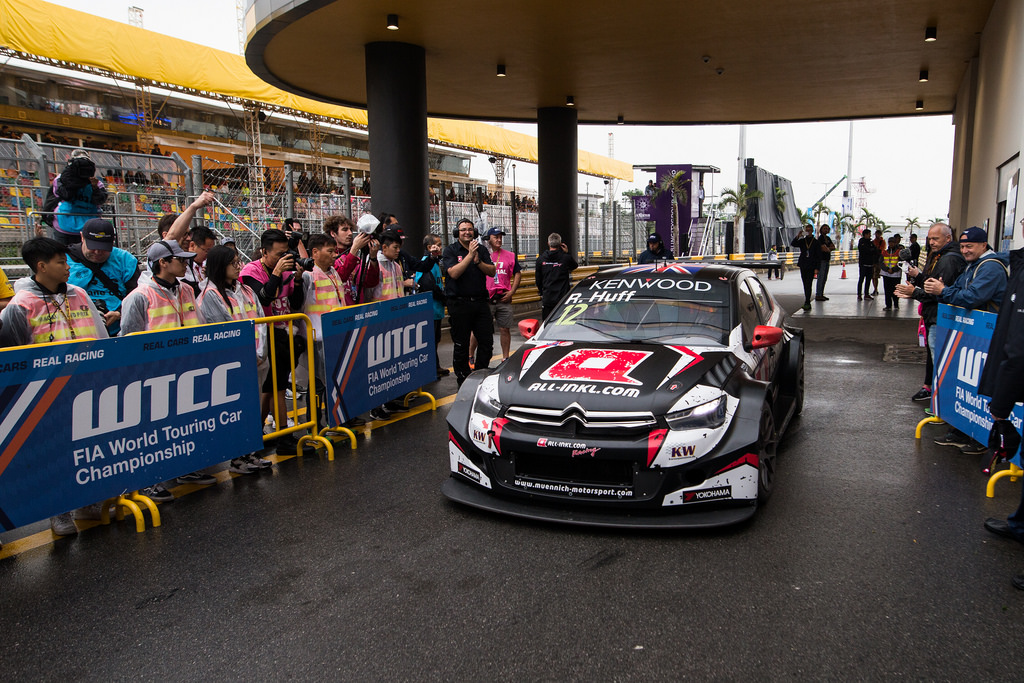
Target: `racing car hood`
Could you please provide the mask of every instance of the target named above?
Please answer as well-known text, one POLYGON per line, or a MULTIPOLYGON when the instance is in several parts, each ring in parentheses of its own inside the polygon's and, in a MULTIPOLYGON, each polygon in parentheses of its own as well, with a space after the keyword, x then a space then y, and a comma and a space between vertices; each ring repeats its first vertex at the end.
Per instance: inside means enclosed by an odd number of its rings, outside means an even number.
MULTIPOLYGON (((724 348, 699 350, 679 345, 641 344, 622 343, 593 345, 584 343, 560 342, 524 346, 499 368, 498 392, 501 404, 542 408, 561 409, 575 402, 585 409, 599 411, 650 411, 656 415, 666 413, 680 397, 702 380, 707 372, 733 356, 724 348)), ((720 386, 720 381, 712 381, 713 385, 720 386)))

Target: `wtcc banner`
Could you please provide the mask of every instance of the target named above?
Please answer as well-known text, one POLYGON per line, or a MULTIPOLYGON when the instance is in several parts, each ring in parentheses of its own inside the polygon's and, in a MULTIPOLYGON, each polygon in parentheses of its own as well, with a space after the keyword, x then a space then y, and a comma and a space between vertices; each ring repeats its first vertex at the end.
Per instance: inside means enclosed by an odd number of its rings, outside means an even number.
POLYGON ((0 526, 8 530, 172 478, 262 448, 253 322, 240 322, 116 338, 0 351, 0 526))
POLYGON ((332 425, 338 425, 387 401, 401 396, 435 380, 434 324, 430 293, 351 307, 324 314, 321 319, 327 382, 327 401, 332 425))
MULTIPOLYGON (((978 394, 977 389, 986 359, 997 316, 993 313, 966 309, 940 304, 937 318, 938 332, 937 346, 943 351, 935 361, 935 372, 933 405, 937 416, 981 443, 986 445, 993 421, 988 410, 989 398, 978 394)), ((1024 411, 1019 403, 1014 408, 1010 418, 1017 430, 1021 430, 1024 411)))

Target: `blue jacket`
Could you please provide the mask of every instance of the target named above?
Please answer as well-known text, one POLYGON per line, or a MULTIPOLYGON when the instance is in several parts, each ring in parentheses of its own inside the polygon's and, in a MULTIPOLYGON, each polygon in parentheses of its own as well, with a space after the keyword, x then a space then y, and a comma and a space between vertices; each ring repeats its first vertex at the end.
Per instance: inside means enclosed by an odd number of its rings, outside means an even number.
POLYGON ((984 310, 995 312, 999 310, 1007 284, 1009 257, 1007 253, 997 253, 990 250, 985 252, 979 259, 969 264, 952 285, 946 287, 938 297, 941 302, 962 308, 984 310))
MULTIPOLYGON (((429 257, 424 255, 416 268, 414 276, 415 283, 419 285, 427 272, 432 276, 433 284, 430 285, 430 291, 433 295, 432 303, 434 320, 442 320, 444 316, 445 306, 443 291, 443 279, 440 264, 435 260, 431 260, 433 263, 428 263, 429 257)), ((418 287, 417 290, 422 292, 423 287, 418 287)))
MULTIPOLYGON (((121 290, 117 292, 110 292, 107 286, 96 277, 91 269, 80 261, 85 259, 81 253, 81 245, 75 245, 71 247, 72 255, 67 259, 70 272, 68 282, 85 290, 93 301, 104 305, 106 311, 119 310, 123 299, 128 293, 136 288, 139 276, 139 260, 128 251, 116 247, 112 249, 110 256, 99 269, 121 290)), ((112 336, 117 336, 120 325, 115 322, 108 330, 112 336)))

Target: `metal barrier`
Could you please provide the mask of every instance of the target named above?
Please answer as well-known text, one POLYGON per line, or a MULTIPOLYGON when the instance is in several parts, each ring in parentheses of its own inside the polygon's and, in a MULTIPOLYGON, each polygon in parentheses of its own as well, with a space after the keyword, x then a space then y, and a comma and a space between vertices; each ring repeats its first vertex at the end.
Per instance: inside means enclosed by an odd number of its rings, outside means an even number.
POLYGON ((305 443, 312 442, 321 443, 326 447, 329 461, 334 459, 334 450, 330 440, 320 435, 318 423, 317 397, 315 387, 314 347, 315 336, 310 319, 305 314, 290 314, 286 315, 260 317, 255 319, 255 324, 266 324, 269 341, 270 376, 272 380, 272 409, 276 430, 263 435, 264 443, 285 435, 308 429, 312 432, 299 438, 297 448, 300 455, 305 443), (282 416, 277 399, 279 391, 276 370, 275 338, 272 329, 279 323, 286 323, 289 341, 289 359, 292 409, 282 416), (294 337, 296 321, 303 322, 307 346, 306 354, 310 384, 308 388, 308 420, 300 423, 298 419, 300 414, 298 382, 296 376, 298 361, 295 351, 294 337), (287 418, 289 413, 294 415, 295 425, 287 426, 287 418))

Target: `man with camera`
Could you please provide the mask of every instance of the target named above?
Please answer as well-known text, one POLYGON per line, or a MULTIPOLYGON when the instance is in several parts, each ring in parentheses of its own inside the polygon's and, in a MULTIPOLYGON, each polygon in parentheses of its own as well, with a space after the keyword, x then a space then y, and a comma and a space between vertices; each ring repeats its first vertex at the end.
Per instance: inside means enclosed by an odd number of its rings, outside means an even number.
POLYGON ((430 293, 432 297, 432 303, 434 322, 434 340, 436 360, 436 375, 438 380, 450 374, 449 370, 441 364, 440 356, 441 327, 445 309, 446 300, 443 287, 444 280, 440 265, 442 250, 442 245, 440 237, 434 234, 429 234, 424 237, 424 255, 417 265, 414 277, 418 293, 430 293))
POLYGON ((478 342, 475 369, 480 370, 488 367, 493 348, 493 323, 489 306, 486 282, 496 271, 487 249, 483 247, 473 221, 464 217, 458 222, 455 234, 456 240, 442 252, 442 268, 448 272, 444 290, 448 304, 453 345, 453 364, 459 386, 469 374, 469 342, 471 334, 475 336, 478 342))
MULTIPOLYGON (((302 284, 302 267, 297 263, 298 253, 289 249, 289 238, 282 230, 268 229, 261 236, 261 259, 245 264, 240 273, 240 279, 255 292, 267 316, 286 315, 303 309, 304 291, 302 284)), ((287 411, 284 395, 290 373, 290 343, 294 343, 296 359, 306 351, 305 337, 299 336, 289 337, 287 322, 277 322, 273 327, 274 354, 273 375, 267 377, 262 389, 261 400, 262 418, 264 422, 270 411, 272 399, 277 401, 278 413, 283 422, 287 411), (278 390, 276 396, 272 395, 275 376, 278 390)), ((277 439, 275 444, 278 454, 297 454, 297 440, 290 434, 277 439)), ((286 425, 278 424, 276 429, 281 429, 286 425)))
POLYGON ((345 305, 353 305, 367 302, 369 298, 364 292, 371 292, 379 282, 379 268, 377 264, 377 254, 379 250, 379 243, 375 236, 375 232, 379 224, 376 218, 371 215, 366 215, 360 218, 358 227, 345 215, 332 215, 325 220, 324 231, 334 238, 336 246, 336 257, 334 268, 344 283, 345 305))

